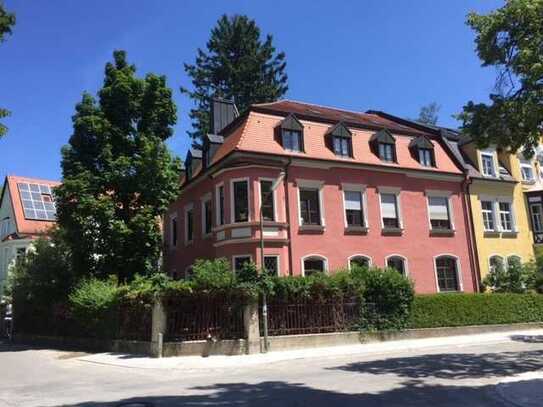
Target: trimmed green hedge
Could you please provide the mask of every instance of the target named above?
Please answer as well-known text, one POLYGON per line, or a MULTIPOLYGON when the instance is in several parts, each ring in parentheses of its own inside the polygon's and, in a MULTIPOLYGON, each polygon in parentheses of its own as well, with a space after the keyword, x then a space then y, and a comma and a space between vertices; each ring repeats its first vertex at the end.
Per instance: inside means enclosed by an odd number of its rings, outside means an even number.
POLYGON ((411 311, 409 328, 425 328, 479 325, 533 322, 543 322, 543 295, 533 294, 454 294, 449 294, 421 295, 416 296, 411 311))

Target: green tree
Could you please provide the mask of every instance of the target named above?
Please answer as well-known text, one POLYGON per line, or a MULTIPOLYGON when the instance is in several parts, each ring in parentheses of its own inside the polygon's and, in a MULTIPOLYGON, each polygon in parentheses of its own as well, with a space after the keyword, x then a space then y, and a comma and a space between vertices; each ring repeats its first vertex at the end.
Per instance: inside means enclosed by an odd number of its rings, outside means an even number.
POLYGON ((241 113, 252 104, 275 101, 288 91, 285 55, 282 51, 277 54, 272 42, 272 36, 268 34, 263 42, 261 38, 261 31, 254 21, 243 15, 237 15, 230 17, 223 15, 212 30, 206 51, 198 48, 195 64, 184 64, 184 68, 192 83, 192 89, 182 87, 181 92, 187 94, 195 104, 189 115, 192 121, 193 130, 188 132, 192 139, 197 142, 210 131, 209 123, 210 97, 217 96, 234 100, 241 113))
POLYGON ((177 197, 180 161, 172 156, 164 142, 174 133, 172 127, 176 122, 176 108, 164 76, 147 74, 144 79, 136 77, 136 67, 127 63, 125 51, 114 51, 114 62, 106 65, 103 86, 98 93, 98 102, 89 94, 84 94, 73 118, 73 132, 68 143, 62 150, 63 183, 56 191, 59 225, 63 230, 72 253, 74 270, 79 274, 95 276, 101 278, 116 274, 119 282, 129 280, 137 273, 145 275, 156 271, 162 245, 161 232, 159 220, 169 203, 177 197))
POLYGON ((543 120, 543 0, 508 0, 504 6, 486 15, 468 14, 467 24, 476 32, 476 49, 483 66, 496 68, 498 73, 494 92, 489 95, 490 103, 480 103, 468 102, 459 116, 463 123, 462 130, 475 139, 480 146, 493 144, 516 151, 521 148, 529 155, 533 153, 534 147, 539 144, 543 120))
POLYGON ((439 113, 441 106, 436 103, 437 102, 433 102, 429 104, 421 107, 418 118, 417 117, 416 121, 424 124, 435 125, 437 124, 439 113))
MULTIPOLYGON (((0 0, 0 43, 4 41, 7 34, 12 34, 12 28, 15 23, 16 19, 14 14, 7 11, 4 6, 0 0)), ((0 108, 0 119, 4 118, 10 115, 10 113, 7 109, 0 108)), ((7 132, 7 127, 0 122, 0 137, 4 136, 7 132)))

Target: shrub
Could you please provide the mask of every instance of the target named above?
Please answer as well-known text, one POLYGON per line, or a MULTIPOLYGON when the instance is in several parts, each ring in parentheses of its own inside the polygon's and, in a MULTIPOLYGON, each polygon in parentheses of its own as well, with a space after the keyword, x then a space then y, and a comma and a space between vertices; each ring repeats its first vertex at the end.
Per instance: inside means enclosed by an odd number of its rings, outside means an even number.
POLYGON ((507 269, 504 268, 502 264, 497 266, 487 274, 483 281, 483 287, 497 293, 524 293, 534 288, 536 276, 536 267, 534 262, 522 264, 518 261, 513 260, 509 260, 507 269))
POLYGON ((74 318, 81 327, 85 327, 88 334, 101 337, 112 337, 115 335, 117 326, 117 307, 121 298, 121 289, 114 278, 106 281, 93 278, 81 282, 69 296, 69 304, 74 318))
POLYGON ((413 285, 411 281, 399 273, 397 270, 388 268, 383 270, 376 268, 353 267, 352 274, 354 279, 363 281, 364 287, 364 309, 363 309, 361 325, 367 329, 372 330, 393 330, 402 329, 407 326, 414 296, 413 285))
POLYGON ((215 291, 219 291, 230 290, 235 284, 235 275, 232 273, 230 263, 224 258, 213 260, 206 260, 198 259, 193 266, 193 274, 190 279, 192 286, 203 293, 211 293, 215 291))
POLYGON ((538 322, 543 321, 543 296, 532 294, 513 294, 509 293, 495 294, 472 294, 448 293, 445 294, 419 295, 415 297, 409 321, 409 328, 427 328, 495 324, 502 324, 528 322, 538 322))

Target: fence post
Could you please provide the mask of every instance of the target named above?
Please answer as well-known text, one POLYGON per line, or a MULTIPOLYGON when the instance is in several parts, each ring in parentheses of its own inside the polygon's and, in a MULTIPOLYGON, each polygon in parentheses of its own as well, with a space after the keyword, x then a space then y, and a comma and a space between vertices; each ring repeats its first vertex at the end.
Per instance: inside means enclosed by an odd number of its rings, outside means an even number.
POLYGON ((243 315, 245 335, 247 346, 247 354, 252 354, 260 352, 260 329, 259 324, 258 301, 252 301, 244 305, 243 315))
POLYGON ((166 319, 167 317, 165 309, 160 299, 156 299, 153 305, 152 318, 152 326, 151 349, 151 356, 157 358, 161 358, 163 355, 163 336, 166 331, 166 319))

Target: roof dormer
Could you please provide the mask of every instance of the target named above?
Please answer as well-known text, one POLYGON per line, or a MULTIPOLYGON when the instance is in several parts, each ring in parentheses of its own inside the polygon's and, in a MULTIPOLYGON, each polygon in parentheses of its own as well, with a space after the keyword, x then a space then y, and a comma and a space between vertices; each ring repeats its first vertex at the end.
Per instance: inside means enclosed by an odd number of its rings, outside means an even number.
POLYGON ((279 142, 285 150, 295 152, 305 152, 303 135, 304 127, 294 114, 290 114, 282 121, 276 129, 276 134, 279 142))
POLYGON ((370 139, 370 148, 382 161, 387 162, 396 163, 397 159, 395 143, 395 139, 387 129, 383 129, 378 132, 372 135, 370 139))
POLYGON ((342 122, 338 122, 338 123, 330 128, 325 135, 325 141, 329 148, 333 151, 336 156, 345 157, 353 157, 352 138, 352 133, 346 125, 342 122))

